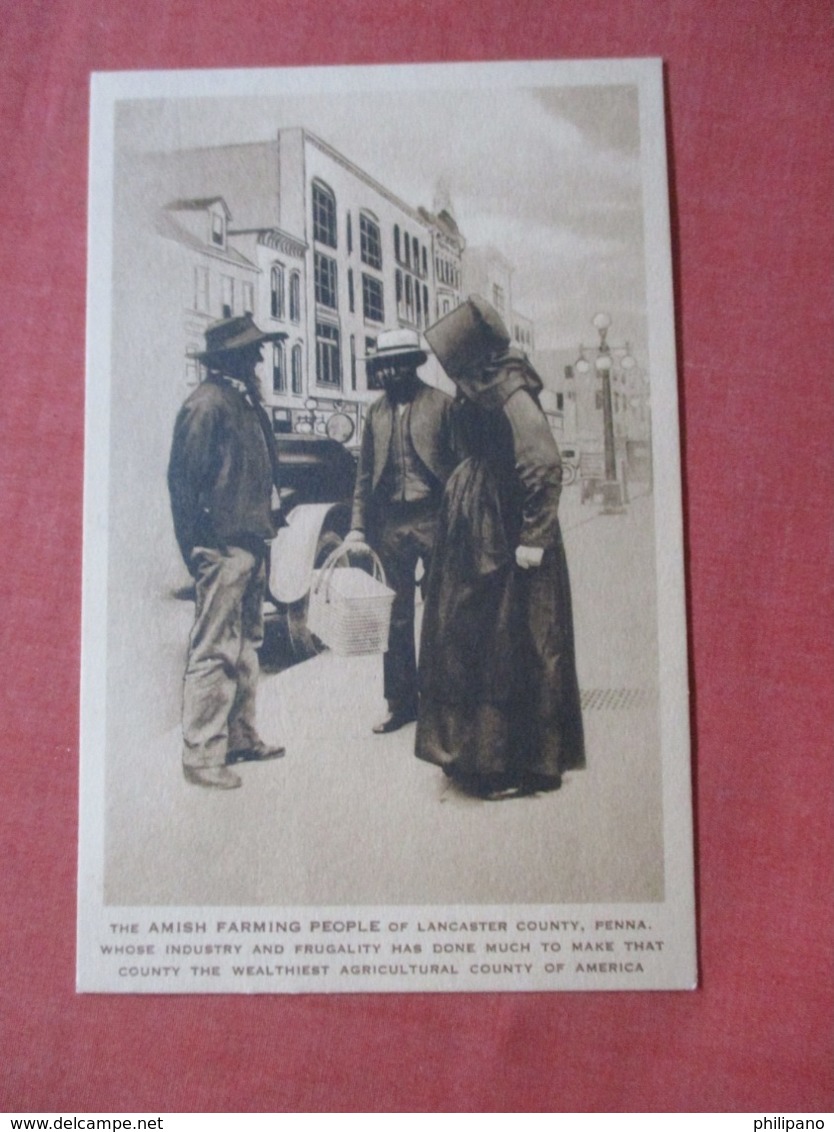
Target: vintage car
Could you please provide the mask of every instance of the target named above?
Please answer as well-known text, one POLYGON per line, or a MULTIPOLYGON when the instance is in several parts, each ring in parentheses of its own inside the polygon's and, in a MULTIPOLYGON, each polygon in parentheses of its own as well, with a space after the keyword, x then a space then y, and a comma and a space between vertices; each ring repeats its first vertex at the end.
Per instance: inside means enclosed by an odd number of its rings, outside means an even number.
POLYGON ((356 472, 356 461, 352 452, 336 439, 312 435, 278 434, 277 439, 281 471, 281 499, 287 525, 280 530, 271 547, 265 619, 267 623, 267 650, 272 651, 288 644, 295 659, 303 659, 317 652, 319 645, 307 628, 307 612, 312 574, 341 543, 349 528, 351 505, 356 472))

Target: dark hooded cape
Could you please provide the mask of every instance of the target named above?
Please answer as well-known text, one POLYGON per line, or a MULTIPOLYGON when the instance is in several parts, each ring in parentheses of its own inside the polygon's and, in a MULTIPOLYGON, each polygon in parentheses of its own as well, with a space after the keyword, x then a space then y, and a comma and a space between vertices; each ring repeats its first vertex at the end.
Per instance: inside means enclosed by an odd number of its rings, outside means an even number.
POLYGON ((420 704, 416 748, 417 757, 466 775, 492 775, 527 771, 550 776, 584 765, 583 731, 576 671, 570 585, 558 517, 562 469, 558 449, 537 399, 542 383, 522 355, 511 352, 459 387, 465 398, 460 423, 469 454, 447 482, 426 597, 420 655, 420 704), (544 549, 541 567, 524 570, 515 564, 515 549, 520 544, 544 549))

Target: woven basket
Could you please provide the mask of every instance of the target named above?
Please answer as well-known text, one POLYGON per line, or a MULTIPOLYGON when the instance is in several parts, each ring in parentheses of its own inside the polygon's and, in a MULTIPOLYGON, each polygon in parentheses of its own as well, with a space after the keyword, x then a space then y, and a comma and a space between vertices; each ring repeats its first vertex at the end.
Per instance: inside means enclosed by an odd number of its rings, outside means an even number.
POLYGON ((310 593, 307 621, 309 630, 334 652, 340 655, 359 655, 381 653, 387 651, 391 612, 394 593, 385 584, 384 572, 379 558, 369 547, 358 549, 343 545, 335 549, 315 576, 310 593), (361 553, 370 557, 373 564, 373 575, 350 565, 335 567, 351 553, 361 553))

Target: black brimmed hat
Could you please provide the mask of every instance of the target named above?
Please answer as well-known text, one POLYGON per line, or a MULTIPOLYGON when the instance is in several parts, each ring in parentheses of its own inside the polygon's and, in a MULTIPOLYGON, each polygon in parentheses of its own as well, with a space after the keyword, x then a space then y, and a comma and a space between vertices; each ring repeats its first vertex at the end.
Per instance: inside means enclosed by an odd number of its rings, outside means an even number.
POLYGON ((269 341, 278 341, 288 338, 284 331, 270 332, 263 332, 256 326, 252 314, 248 313, 243 315, 225 319, 211 324, 205 331, 206 349, 188 356, 200 361, 207 362, 214 358, 220 358, 241 349, 269 341))

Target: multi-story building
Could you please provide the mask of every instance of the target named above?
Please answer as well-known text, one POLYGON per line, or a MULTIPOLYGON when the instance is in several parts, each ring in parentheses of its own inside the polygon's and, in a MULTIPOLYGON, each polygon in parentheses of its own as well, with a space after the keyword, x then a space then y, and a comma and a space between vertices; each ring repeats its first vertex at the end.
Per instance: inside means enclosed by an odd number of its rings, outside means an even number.
POLYGON ((229 238, 246 257, 257 265, 258 273, 255 319, 259 326, 284 332, 287 337, 266 347, 262 382, 265 404, 270 408, 275 432, 293 432, 309 420, 305 374, 308 336, 306 269, 307 245, 300 239, 278 228, 244 229, 229 229, 229 238))
POLYGON ((185 386, 195 386, 200 378, 199 364, 190 355, 203 349, 205 327, 214 321, 234 314, 257 313, 255 300, 259 272, 255 262, 235 247, 228 227, 232 215, 224 197, 213 197, 171 200, 156 216, 157 234, 179 248, 178 269, 159 283, 173 289, 169 297, 182 311, 182 361, 185 386))
POLYGON ((463 276, 462 257, 466 244, 457 223, 448 187, 442 181, 437 188, 431 213, 421 207, 420 214, 430 224, 433 234, 433 260, 435 287, 435 303, 432 322, 455 309, 463 299, 463 276))
MULTIPOLYGON (((439 186, 432 211, 411 206, 323 140, 303 128, 282 129, 268 142, 179 151, 147 158, 172 237, 190 237, 194 261, 193 301, 188 306, 189 347, 197 348, 206 322, 227 312, 238 314, 250 308, 264 330, 283 330, 288 338, 267 350, 263 387, 277 431, 332 431, 352 445, 358 442, 367 405, 380 394, 365 364, 380 331, 404 326, 420 331, 459 304, 467 293, 480 293, 494 304, 505 320, 517 345, 531 353, 534 343, 532 322, 513 310, 511 263, 494 247, 467 249, 446 188, 439 186), (205 256, 214 257, 217 280, 206 269, 205 256)), ((421 372, 430 383, 450 388, 450 384, 433 357, 421 372)))
MULTIPOLYGON (((405 326, 421 331, 437 318, 436 244, 459 249, 463 242, 453 222, 442 218, 438 227, 427 212, 417 211, 321 139, 302 128, 284 129, 270 142, 178 152, 152 157, 158 179, 170 190, 194 200, 216 192, 233 201, 236 223, 228 237, 258 269, 260 298, 255 315, 264 329, 284 329, 290 338, 273 352, 264 387, 278 429, 326 431, 331 415, 339 418, 340 437, 349 431, 357 441, 366 406, 380 394, 364 364, 381 330, 405 326)), ((453 286, 445 290, 459 302, 460 272, 458 249, 453 286)), ((438 385, 445 381, 438 366, 428 365, 425 377, 438 385)))
POLYGON ((467 246, 463 254, 463 289, 465 294, 479 294, 493 305, 509 329, 512 325, 513 317, 512 288, 513 266, 509 261, 498 249, 491 245, 467 246))
POLYGON ((422 330, 434 320, 433 228, 427 219, 321 139, 301 128, 279 131, 275 148, 280 184, 279 214, 286 229, 301 233, 308 245, 306 288, 309 340, 307 389, 323 422, 332 411, 350 415, 359 429, 365 406, 379 395, 379 387, 368 374, 364 363, 381 330, 402 326, 422 330))

